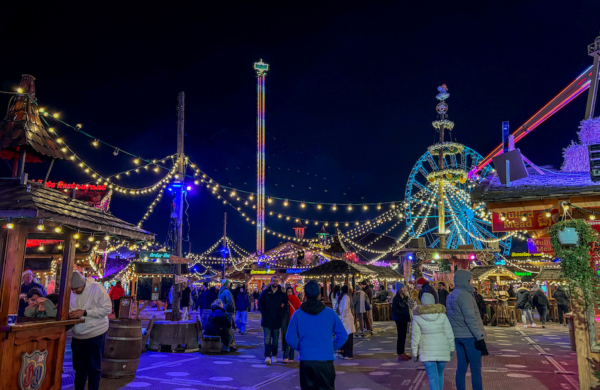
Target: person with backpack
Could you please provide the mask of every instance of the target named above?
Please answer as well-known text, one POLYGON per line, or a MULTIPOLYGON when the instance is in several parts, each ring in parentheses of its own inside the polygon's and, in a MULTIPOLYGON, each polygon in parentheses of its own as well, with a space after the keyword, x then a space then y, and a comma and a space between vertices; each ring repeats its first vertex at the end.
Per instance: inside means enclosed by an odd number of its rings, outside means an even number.
POLYGON ((533 321, 532 308, 532 299, 529 289, 522 287, 517 290, 516 303, 516 308, 521 310, 521 315, 524 328, 527 328, 527 317, 529 318, 530 324, 532 328, 536 326, 533 321))
POLYGON ((446 308, 440 304, 435 304, 435 299, 430 293, 423 293, 421 299, 422 305, 415 308, 413 313, 414 317, 412 324, 412 335, 411 340, 413 361, 417 362, 419 360, 423 363, 428 377, 430 390, 442 390, 444 383, 444 371, 447 363, 452 359, 455 350, 454 335, 451 325, 446 314, 446 308))

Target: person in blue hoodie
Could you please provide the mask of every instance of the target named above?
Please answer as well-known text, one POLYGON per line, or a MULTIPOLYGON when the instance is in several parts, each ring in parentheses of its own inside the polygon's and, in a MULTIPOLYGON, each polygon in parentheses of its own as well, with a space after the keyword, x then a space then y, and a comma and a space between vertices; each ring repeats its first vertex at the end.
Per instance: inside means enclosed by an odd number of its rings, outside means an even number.
POLYGON ((341 320, 334 310, 328 308, 319 300, 320 292, 318 283, 313 280, 307 283, 304 288, 306 300, 293 315, 290 321, 286 337, 287 344, 300 353, 300 386, 302 390, 326 390, 335 389, 334 352, 342 347, 347 340, 348 335, 341 320))

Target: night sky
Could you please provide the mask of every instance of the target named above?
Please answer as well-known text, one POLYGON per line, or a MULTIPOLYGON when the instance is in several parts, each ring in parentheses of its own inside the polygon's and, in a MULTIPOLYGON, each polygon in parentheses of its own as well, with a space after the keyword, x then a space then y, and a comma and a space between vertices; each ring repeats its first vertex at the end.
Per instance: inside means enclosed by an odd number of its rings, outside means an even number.
MULTIPOLYGON (((357 203, 403 200, 407 176, 415 162, 433 141, 437 86, 445 82, 449 89, 449 118, 455 122, 454 138, 486 156, 500 141, 501 121, 509 120, 513 131, 592 64, 586 48, 599 34, 600 1, 568 3, 554 1, 462 2, 290 2, 286 1, 198 2, 190 7, 179 3, 130 7, 123 1, 118 7, 80 2, 76 7, 50 2, 4 10, 0 33, 3 50, 1 90, 14 92, 23 73, 35 75, 39 104, 71 124, 82 123, 85 131, 113 145, 148 159, 160 159, 176 152, 176 107, 178 91, 186 92, 186 154, 217 182, 246 191, 256 191, 256 79, 252 64, 261 58, 272 66, 266 79, 267 195, 313 202, 357 203)), ((223 212, 228 212, 228 235, 245 249, 254 250, 255 230, 235 210, 220 203, 203 187, 189 193, 192 251, 202 252, 222 235, 223 212)), ((586 92, 516 145, 536 164, 561 166, 563 149, 574 139, 585 110, 586 92)), ((87 163, 106 176, 135 166, 132 158, 105 146, 94 148, 91 139, 57 124, 57 131, 87 163)), ((286 209, 278 202, 271 210, 305 218, 334 221, 363 220, 377 215, 375 209, 347 212, 343 206, 335 213, 293 203, 286 209)), ((115 194, 110 209, 117 216, 137 224, 156 194, 134 197, 115 194)), ((167 195, 143 227, 155 233, 159 242, 164 241, 171 209, 167 195)), ((81 182, 89 180, 74 163, 63 161, 56 163, 50 179, 81 182)), ((154 183, 161 175, 144 171, 118 183, 138 187, 154 183)), ((293 223, 267 217, 267 227, 292 236, 293 223)), ((27 166, 31 178, 42 178, 48 163, 27 166)), ((269 236, 266 248, 274 247, 280 240, 269 236)), ((9 176, 7 165, 0 162, 0 175, 9 176)), ((317 228, 311 225, 306 234, 313 238, 317 228)), ((5 107, 9 95, 0 95, 5 107)), ((253 209, 244 210, 255 219, 253 209)))

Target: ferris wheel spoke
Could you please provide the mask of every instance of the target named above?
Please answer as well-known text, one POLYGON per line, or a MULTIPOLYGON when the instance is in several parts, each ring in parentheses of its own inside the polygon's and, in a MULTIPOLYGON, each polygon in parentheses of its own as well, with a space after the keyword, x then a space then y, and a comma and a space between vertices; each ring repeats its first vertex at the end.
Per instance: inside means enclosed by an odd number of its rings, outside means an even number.
POLYGON ((421 190, 427 189, 426 188, 426 187, 416 180, 413 180, 412 183, 414 186, 421 190))
POLYGON ((430 152, 427 152, 427 160, 430 165, 432 169, 432 170, 436 171, 438 170, 438 166, 430 152))
POLYGON ((435 248, 437 244, 438 245, 440 241, 440 239, 438 236, 430 245, 430 247, 434 248, 434 246, 435 248))
POLYGON ((488 226, 492 226, 492 223, 488 221, 477 218, 474 218, 474 220, 480 223, 488 226))

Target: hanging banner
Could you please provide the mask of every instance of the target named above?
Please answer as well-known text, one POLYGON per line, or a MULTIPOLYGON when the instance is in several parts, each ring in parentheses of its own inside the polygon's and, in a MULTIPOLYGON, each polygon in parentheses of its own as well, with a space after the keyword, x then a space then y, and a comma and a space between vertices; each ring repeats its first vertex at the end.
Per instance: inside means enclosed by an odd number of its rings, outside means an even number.
POLYGON ((558 209, 552 209, 550 217, 546 217, 546 211, 542 210, 530 211, 517 211, 504 213, 500 214, 495 212, 492 215, 492 232, 507 232, 523 230, 547 230, 554 224, 557 219, 558 213, 558 209), (500 219, 504 216, 504 220, 500 219))
POLYGON ((546 237, 542 238, 528 238, 528 250, 529 254, 550 254, 555 253, 552 246, 550 237, 546 237))

